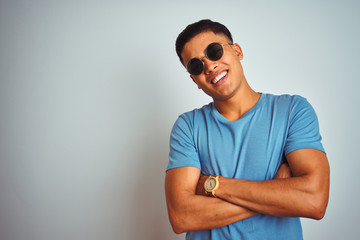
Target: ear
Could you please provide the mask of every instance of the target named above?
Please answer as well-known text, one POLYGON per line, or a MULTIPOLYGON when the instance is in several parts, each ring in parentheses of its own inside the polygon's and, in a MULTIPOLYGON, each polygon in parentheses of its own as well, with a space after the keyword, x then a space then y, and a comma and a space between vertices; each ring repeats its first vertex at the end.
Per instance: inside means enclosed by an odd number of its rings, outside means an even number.
POLYGON ((239 44, 238 43, 234 43, 233 46, 234 49, 236 54, 241 61, 243 58, 243 53, 241 48, 239 44))
POLYGON ((201 89, 199 85, 197 83, 195 79, 191 74, 190 77, 193 81, 198 87, 198 89, 201 89))

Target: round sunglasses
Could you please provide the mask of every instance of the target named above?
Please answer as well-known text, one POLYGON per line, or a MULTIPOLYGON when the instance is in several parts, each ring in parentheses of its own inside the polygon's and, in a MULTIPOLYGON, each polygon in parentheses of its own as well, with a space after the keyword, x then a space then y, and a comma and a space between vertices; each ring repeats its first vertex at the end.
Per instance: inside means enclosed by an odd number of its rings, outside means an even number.
MULTIPOLYGON (((222 44, 214 42, 208 45, 205 50, 205 57, 212 61, 216 61, 220 59, 223 55, 224 50, 222 46, 229 45, 233 45, 233 43, 230 43, 222 44)), ((193 58, 187 62, 187 71, 192 75, 199 75, 203 72, 204 68, 204 62, 199 58, 193 58)))

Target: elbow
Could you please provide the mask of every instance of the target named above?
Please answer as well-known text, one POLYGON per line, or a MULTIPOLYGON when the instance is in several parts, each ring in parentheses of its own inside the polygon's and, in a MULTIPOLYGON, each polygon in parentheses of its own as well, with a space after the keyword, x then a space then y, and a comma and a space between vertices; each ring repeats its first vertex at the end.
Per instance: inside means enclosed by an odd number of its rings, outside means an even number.
POLYGON ((170 216, 170 223, 172 227, 173 232, 176 234, 180 234, 182 233, 187 232, 186 225, 184 219, 179 216, 173 217, 170 216))
POLYGON ((179 211, 173 212, 169 214, 169 218, 172 229, 175 234, 180 234, 192 231, 200 230, 199 225, 195 220, 194 222, 194 215, 186 213, 186 211, 180 210, 179 211))
POLYGON ((186 232, 184 230, 177 226, 172 226, 173 232, 176 234, 180 234, 186 232))
POLYGON ((169 202, 168 205, 168 213, 169 221, 173 231, 175 234, 179 234, 191 231, 193 228, 192 229, 193 219, 193 215, 188 213, 190 212, 187 209, 187 204, 180 203, 174 204, 169 202))
POLYGON ((191 218, 186 212, 182 207, 176 208, 170 207, 168 210, 168 214, 170 223, 173 231, 175 234, 179 234, 190 231, 191 229, 191 221, 190 223, 191 218))
POLYGON ((309 184, 309 186, 311 186, 308 199, 308 212, 309 216, 308 217, 313 219, 316 220, 320 220, 324 218, 326 211, 329 199, 329 181, 313 181, 313 184, 309 184))
POLYGON ((323 205, 319 206, 318 206, 313 213, 313 214, 312 218, 316 220, 320 220, 323 219, 324 215, 325 217, 326 209, 326 204, 325 206, 323 205))
POLYGON ((310 213, 308 217, 313 219, 316 220, 321 220, 325 215, 325 209, 316 209, 311 213, 310 213))
POLYGON ((312 198, 310 205, 312 207, 308 208, 310 209, 309 215, 308 217, 313 219, 316 220, 320 220, 324 218, 326 212, 328 200, 328 198, 322 197, 312 198))

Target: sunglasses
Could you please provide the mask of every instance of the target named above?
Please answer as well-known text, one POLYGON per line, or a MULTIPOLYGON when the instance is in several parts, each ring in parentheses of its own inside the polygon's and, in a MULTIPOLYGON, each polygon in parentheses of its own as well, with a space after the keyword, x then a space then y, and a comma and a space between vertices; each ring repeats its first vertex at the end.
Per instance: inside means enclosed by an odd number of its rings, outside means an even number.
MULTIPOLYGON (((223 55, 224 51, 223 46, 226 45, 234 45, 231 43, 222 44, 218 43, 214 42, 214 43, 209 44, 205 50, 205 57, 212 61, 216 61, 220 59, 223 55)), ((204 62, 199 58, 193 58, 187 62, 187 71, 192 75, 199 75, 203 72, 204 68, 204 62)))

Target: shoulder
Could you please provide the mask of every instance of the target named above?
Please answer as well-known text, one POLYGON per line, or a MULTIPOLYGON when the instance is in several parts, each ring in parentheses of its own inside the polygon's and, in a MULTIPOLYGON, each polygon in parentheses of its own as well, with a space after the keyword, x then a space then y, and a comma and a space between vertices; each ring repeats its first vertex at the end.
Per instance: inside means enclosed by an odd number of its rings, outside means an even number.
POLYGON ((190 111, 188 111, 180 115, 175 123, 185 123, 185 122, 191 125, 199 118, 206 118, 207 115, 212 111, 213 103, 208 103, 210 104, 205 105, 200 108, 197 108, 190 111))
POLYGON ((305 97, 298 95, 283 94, 281 95, 267 94, 263 94, 264 99, 264 103, 269 106, 273 106, 291 112, 299 108, 310 107, 312 107, 311 106, 305 97))
POLYGON ((173 134, 180 133, 193 134, 194 130, 195 129, 196 129, 200 122, 203 122, 209 115, 212 110, 212 103, 207 104, 202 107, 189 111, 188 111, 178 116, 178 117, 173 126, 172 131, 173 134))
POLYGON ((308 101, 303 97, 299 95, 295 95, 285 94, 278 95, 266 93, 263 93, 264 99, 267 102, 274 102, 284 104, 292 104, 296 102, 308 101))

